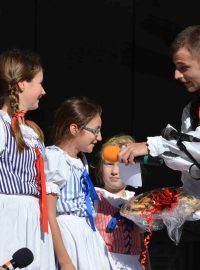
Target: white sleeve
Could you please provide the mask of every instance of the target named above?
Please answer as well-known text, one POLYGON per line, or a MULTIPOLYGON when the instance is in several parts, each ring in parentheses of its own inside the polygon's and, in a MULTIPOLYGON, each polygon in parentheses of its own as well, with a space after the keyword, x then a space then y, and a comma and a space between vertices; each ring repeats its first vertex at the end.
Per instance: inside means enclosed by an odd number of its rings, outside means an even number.
POLYGON ((45 168, 45 173, 47 184, 46 182, 47 188, 47 193, 53 193, 58 194, 60 193, 60 189, 65 185, 67 178, 68 172, 70 168, 67 164, 64 153, 63 153, 57 149, 49 147, 46 147, 45 152, 44 164, 45 168))
POLYGON ((5 149, 5 130, 4 127, 5 129, 3 121, 0 119, 0 156, 5 149))
MULTIPOLYGON (((168 140, 164 139, 161 135, 156 137, 148 137, 147 140, 148 146, 150 153, 150 155, 155 156, 161 156, 164 160, 166 165, 172 169, 182 171, 188 171, 193 162, 184 152, 185 151, 180 150, 178 146, 177 145, 177 141, 175 140, 168 140), (165 154, 167 153, 171 153, 171 155, 169 154, 165 154)), ((197 127, 196 130, 192 131, 191 129, 190 112, 190 104, 189 104, 183 109, 181 132, 186 133, 195 137, 200 138, 200 126, 197 127)), ((188 142, 184 141, 183 143, 186 149, 194 158, 199 164, 200 162, 200 142, 188 142)))
MULTIPOLYGON (((148 146, 150 153, 150 155, 155 156, 159 156, 163 158, 165 162, 166 165, 172 169, 182 171, 188 171, 190 167, 193 163, 189 157, 181 150, 179 148, 176 144, 177 142, 176 140, 172 140, 168 141, 163 138, 161 136, 157 137, 148 137, 147 144, 148 142, 148 146)), ((189 153, 195 158, 198 163, 200 163, 200 143, 198 142, 183 142, 184 145, 189 153)), ((198 127, 199 131, 200 133, 200 127, 198 127)), ((199 137, 200 139, 200 135, 199 133, 199 137)))
POLYGON ((183 110, 181 121, 181 130, 183 133, 187 133, 191 131, 192 131, 191 121, 190 116, 190 111, 191 103, 189 103, 183 110))

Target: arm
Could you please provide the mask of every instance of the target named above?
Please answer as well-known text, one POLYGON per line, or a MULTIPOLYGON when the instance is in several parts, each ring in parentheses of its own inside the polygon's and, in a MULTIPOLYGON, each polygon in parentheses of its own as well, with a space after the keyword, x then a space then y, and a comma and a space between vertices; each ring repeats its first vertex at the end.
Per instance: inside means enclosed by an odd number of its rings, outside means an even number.
POLYGON ((52 193, 47 195, 48 209, 48 211, 49 221, 52 233, 54 248, 56 256, 61 268, 61 270, 76 270, 66 249, 65 248, 62 238, 60 230, 56 217, 56 211, 57 195, 52 193))
MULTIPOLYGON (((164 160, 166 165, 170 168, 174 170, 182 171, 188 171, 193 162, 183 151, 181 151, 177 145, 177 140, 169 140, 169 141, 165 139, 161 136, 156 136, 154 137, 148 137, 147 142, 137 143, 133 143, 129 145, 119 153, 119 161, 128 164, 134 164, 134 158, 138 156, 142 156, 148 154, 154 157, 159 155, 164 160)), ((183 142, 188 152, 195 158, 198 163, 200 163, 200 142, 183 142)), ((191 135, 200 138, 200 125, 195 131, 188 133, 191 135)), ((200 169, 194 169, 195 171, 200 169)))
MULTIPOLYGON (((177 145, 177 140, 166 140, 160 136, 161 137, 148 137, 148 138, 147 142, 149 146, 149 150, 151 155, 156 156, 160 154, 164 160, 167 166, 171 168, 172 169, 182 171, 188 171, 193 162, 177 145), (175 154, 170 157, 170 153, 175 154), (168 154, 165 153, 168 152, 168 154)), ((195 130, 193 130, 191 120, 190 109, 191 111, 191 103, 187 104, 183 110, 183 111, 181 119, 181 132, 195 137, 200 138, 200 128, 198 125, 195 130)), ((200 143, 198 142, 188 142, 184 141, 183 144, 184 144, 187 151, 195 158, 197 162, 200 162, 200 143)))

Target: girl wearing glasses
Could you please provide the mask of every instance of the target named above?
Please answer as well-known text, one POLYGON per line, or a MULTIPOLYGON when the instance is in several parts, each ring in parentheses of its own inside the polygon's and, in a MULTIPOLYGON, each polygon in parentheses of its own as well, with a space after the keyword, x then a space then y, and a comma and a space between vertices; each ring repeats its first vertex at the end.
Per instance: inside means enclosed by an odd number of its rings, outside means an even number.
POLYGON ((46 148, 45 170, 46 174, 49 212, 49 220, 53 236, 54 246, 57 261, 61 270, 110 270, 110 265, 108 259, 106 246, 95 226, 93 217, 94 213, 94 202, 98 197, 88 173, 88 166, 84 153, 91 153, 95 145, 102 140, 100 131, 101 125, 101 106, 85 97, 72 97, 64 102, 56 112, 53 127, 53 145, 46 148))

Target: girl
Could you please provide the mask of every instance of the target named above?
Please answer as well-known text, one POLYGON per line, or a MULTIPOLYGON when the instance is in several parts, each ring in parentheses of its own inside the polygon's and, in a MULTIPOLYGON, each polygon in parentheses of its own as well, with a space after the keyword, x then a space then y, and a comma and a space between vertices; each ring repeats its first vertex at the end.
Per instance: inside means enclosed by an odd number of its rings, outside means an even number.
POLYGON ((46 191, 42 158, 41 154, 44 150, 43 143, 43 134, 39 127, 33 122, 25 120, 25 115, 28 111, 37 109, 39 104, 39 99, 46 94, 42 86, 43 76, 43 70, 37 55, 33 53, 25 53, 18 50, 12 50, 1 53, 0 57, 0 104, 1 108, 0 113, 0 240, 0 264, 3 265, 6 261, 10 260, 11 255, 19 249, 27 246, 33 253, 34 259, 30 266, 23 269, 46 270, 55 270, 54 256, 51 235, 47 234, 48 230, 47 204, 45 199, 46 191))
POLYGON ((96 229, 94 224, 93 215, 93 202, 98 198, 88 174, 88 165, 84 153, 91 153, 96 143, 102 139, 100 131, 101 125, 101 107, 97 104, 85 97, 72 97, 64 102, 59 108, 56 113, 53 127, 53 137, 54 145, 47 147, 46 151, 45 168, 47 180, 47 187, 50 225, 52 230, 55 251, 58 262, 62 270, 76 269, 79 270, 105 270, 110 269, 105 243, 96 229))
MULTIPOLYGON (((117 270, 141 270, 142 267, 139 261, 141 249, 143 241, 143 235, 135 224, 129 220, 121 217, 119 213, 120 206, 128 201, 132 197, 134 196, 134 192, 126 190, 126 186, 120 179, 118 162, 112 162, 105 160, 102 153, 104 148, 109 145, 121 147, 133 142, 135 142, 131 136, 123 135, 118 136, 115 136, 110 139, 103 145, 100 157, 100 160, 97 167, 97 175, 101 188, 96 188, 99 199, 97 209, 97 214, 95 218, 95 222, 98 229, 103 238, 106 243, 109 254, 112 269, 117 270)), ((145 269, 150 269, 149 263, 147 260, 145 269)))

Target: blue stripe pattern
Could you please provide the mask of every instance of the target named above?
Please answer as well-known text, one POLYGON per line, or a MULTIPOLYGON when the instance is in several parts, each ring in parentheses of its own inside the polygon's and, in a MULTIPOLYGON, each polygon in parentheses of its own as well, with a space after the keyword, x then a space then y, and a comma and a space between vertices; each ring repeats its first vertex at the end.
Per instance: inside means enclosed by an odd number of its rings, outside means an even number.
MULTIPOLYGON (((60 190, 60 195, 58 199, 57 208, 58 214, 67 214, 74 215, 82 217, 88 217, 88 213, 86 203, 86 185, 85 180, 82 176, 83 173, 85 169, 85 168, 84 164, 82 170, 78 170, 72 166, 70 166, 69 170, 69 177, 66 182, 65 186, 60 190)), ((89 198, 89 202, 91 206, 91 211, 93 212, 94 207, 91 198, 89 198)))
MULTIPOLYGON (((22 152, 18 152, 15 137, 11 133, 11 128, 10 124, 1 117, 5 127, 5 132, 6 144, 5 149, 2 153, 0 157, 0 193, 9 194, 20 194, 38 196, 38 198, 40 194, 38 190, 35 178, 37 174, 35 163, 36 158, 36 154, 33 148, 29 148, 29 149, 22 152)), ((42 144, 39 144, 40 149, 42 146, 42 144)))

